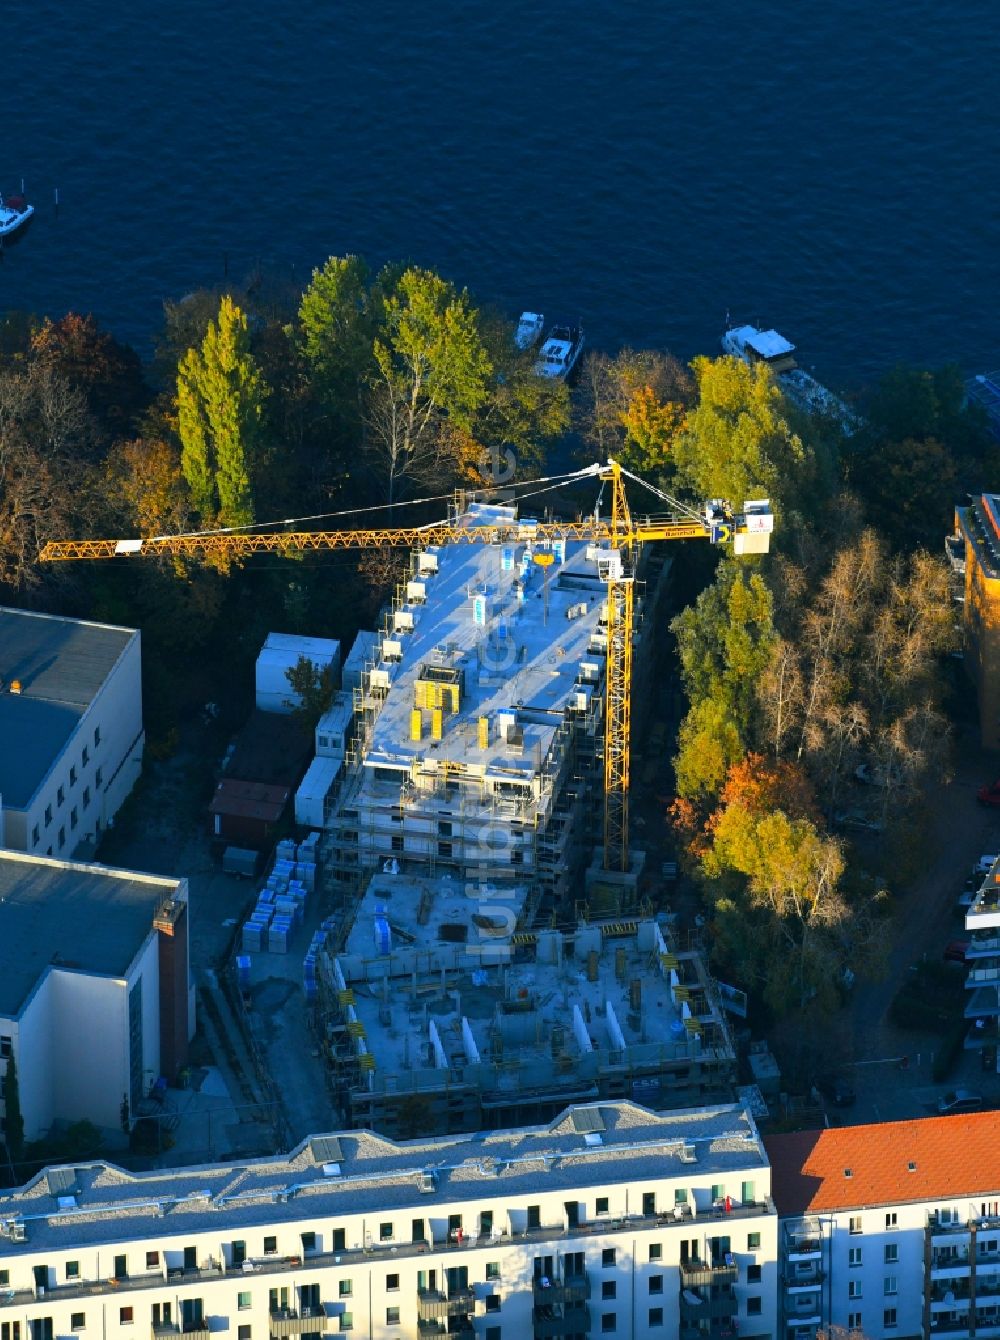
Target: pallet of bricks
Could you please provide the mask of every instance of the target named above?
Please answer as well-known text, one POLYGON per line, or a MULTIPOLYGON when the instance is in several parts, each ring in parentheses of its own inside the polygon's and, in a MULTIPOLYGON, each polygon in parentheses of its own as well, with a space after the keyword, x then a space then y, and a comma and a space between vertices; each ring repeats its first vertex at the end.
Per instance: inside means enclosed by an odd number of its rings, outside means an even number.
POLYGON ((286 838, 278 844, 273 866, 267 875, 254 909, 243 928, 242 947, 244 954, 258 952, 286 953, 291 940, 303 919, 308 898, 316 887, 316 860, 319 834, 313 833, 300 844, 286 838))
POLYGON ((303 963, 303 985, 305 997, 308 1004, 315 1004, 317 993, 317 985, 316 968, 319 955, 325 947, 328 934, 337 926, 336 918, 328 917, 313 935, 303 963))

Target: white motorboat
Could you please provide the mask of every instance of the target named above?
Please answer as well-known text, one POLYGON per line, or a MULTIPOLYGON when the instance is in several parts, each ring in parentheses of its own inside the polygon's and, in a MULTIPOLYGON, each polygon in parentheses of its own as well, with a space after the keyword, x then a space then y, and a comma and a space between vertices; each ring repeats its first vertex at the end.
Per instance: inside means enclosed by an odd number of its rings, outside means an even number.
POLYGON ((0 242, 9 242, 13 240, 16 234, 28 224, 34 213, 34 207, 26 202, 25 198, 21 195, 12 195, 5 198, 0 194, 0 242))
POLYGON ((521 350, 527 350, 533 347, 541 337, 544 327, 544 315, 528 311, 523 311, 520 317, 514 337, 517 348, 521 350))
POLYGON ((808 373, 797 366, 794 345, 774 329, 762 330, 750 325, 728 328, 721 341, 724 352, 749 364, 760 362, 767 364, 774 374, 776 383, 790 401, 808 413, 827 414, 838 420, 845 433, 850 436, 858 427, 858 418, 845 402, 808 373))
POLYGON ((549 331, 541 347, 535 366, 536 375, 553 379, 563 379, 569 376, 579 359, 585 343, 582 329, 576 327, 560 326, 553 326, 549 331))

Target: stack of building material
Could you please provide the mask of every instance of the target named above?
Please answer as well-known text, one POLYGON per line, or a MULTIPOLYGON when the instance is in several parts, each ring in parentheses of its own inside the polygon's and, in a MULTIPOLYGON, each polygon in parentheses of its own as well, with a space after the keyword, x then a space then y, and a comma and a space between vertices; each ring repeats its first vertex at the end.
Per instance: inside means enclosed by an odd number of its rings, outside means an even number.
POLYGON ((316 979, 316 966, 319 953, 324 947, 326 936, 325 930, 321 928, 313 934, 303 965, 303 978, 304 992, 307 1003, 311 1004, 315 1002, 317 990, 316 979))

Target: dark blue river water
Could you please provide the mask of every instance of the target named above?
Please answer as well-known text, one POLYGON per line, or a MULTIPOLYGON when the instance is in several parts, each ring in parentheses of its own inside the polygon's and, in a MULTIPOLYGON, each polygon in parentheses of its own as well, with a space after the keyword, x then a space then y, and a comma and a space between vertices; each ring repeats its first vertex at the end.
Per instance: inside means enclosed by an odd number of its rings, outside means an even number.
POLYGON ((1000 99, 997 95, 1000 18, 994 0, 798 0, 546 4, 527 0, 375 0, 217 1, 9 0, 3 15, 4 76, 0 187, 11 191, 23 178, 40 211, 30 234, 0 265, 0 307, 91 311, 123 337, 144 344, 158 322, 161 300, 231 275, 244 276, 259 260, 304 280, 332 252, 360 251, 376 263, 401 256, 438 269, 514 315, 524 306, 583 321, 592 345, 662 345, 683 356, 716 349, 726 313, 778 326, 825 379, 848 388, 898 360, 932 364, 958 358, 970 371, 1000 365, 1000 99))

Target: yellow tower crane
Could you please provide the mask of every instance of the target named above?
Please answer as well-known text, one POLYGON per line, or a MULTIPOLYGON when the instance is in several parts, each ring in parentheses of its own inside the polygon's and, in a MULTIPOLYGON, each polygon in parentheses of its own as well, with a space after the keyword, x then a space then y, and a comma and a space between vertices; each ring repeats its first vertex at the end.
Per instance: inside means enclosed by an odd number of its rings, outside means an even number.
POLYGON ((374 527, 369 529, 261 532, 255 531, 214 531, 143 539, 58 541, 46 544, 39 555, 41 562, 168 555, 204 560, 215 556, 237 561, 259 553, 295 554, 311 551, 483 543, 495 545, 523 542, 582 541, 602 545, 597 557, 598 570, 607 587, 607 658, 605 692, 604 811, 604 868, 609 871, 629 870, 629 787, 634 580, 637 545, 660 540, 707 539, 714 543, 732 543, 737 553, 767 553, 773 520, 767 501, 745 503, 741 514, 722 501, 713 501, 698 510, 655 489, 651 490, 672 509, 668 515, 632 517, 625 491, 625 477, 651 489, 614 460, 566 476, 566 482, 592 477, 611 487, 610 516, 602 520, 598 513, 578 521, 493 521, 485 525, 459 525, 451 520, 417 527, 374 527))

